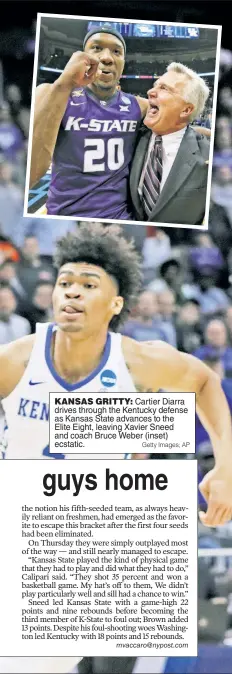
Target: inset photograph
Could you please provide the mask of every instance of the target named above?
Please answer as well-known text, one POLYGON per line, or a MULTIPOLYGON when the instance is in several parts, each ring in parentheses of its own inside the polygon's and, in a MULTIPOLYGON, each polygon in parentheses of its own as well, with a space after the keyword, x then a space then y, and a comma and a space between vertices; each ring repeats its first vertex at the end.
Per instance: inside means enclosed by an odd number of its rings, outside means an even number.
POLYGON ((112 222, 140 224, 146 222, 153 224, 207 229, 210 195, 221 33, 220 26, 193 25, 170 23, 123 21, 104 18, 38 14, 35 55, 24 215, 29 215, 112 222))

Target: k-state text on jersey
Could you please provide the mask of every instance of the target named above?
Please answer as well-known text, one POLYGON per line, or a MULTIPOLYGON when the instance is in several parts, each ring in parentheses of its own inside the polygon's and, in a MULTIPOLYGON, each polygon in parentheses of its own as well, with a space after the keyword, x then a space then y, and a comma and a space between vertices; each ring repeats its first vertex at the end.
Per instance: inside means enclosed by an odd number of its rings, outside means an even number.
POLYGON ((114 131, 119 132, 135 132, 137 124, 137 120, 121 120, 117 119, 113 120, 103 120, 91 119, 87 124, 84 117, 69 116, 65 125, 64 130, 67 131, 71 130, 79 131, 84 128, 88 131, 104 132, 105 133, 114 131))

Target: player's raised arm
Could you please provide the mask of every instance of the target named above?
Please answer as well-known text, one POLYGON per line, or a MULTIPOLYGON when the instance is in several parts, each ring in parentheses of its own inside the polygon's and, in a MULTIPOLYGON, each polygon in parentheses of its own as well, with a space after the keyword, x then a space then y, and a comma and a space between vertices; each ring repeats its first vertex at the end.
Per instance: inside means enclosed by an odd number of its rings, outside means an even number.
POLYGON ((157 341, 152 343, 134 345, 134 354, 131 369, 133 368, 134 381, 146 389, 156 391, 163 389, 167 391, 190 392, 196 392, 197 412, 210 437, 215 457, 215 467, 206 476, 200 486, 202 493, 208 504, 207 514, 201 513, 201 521, 208 526, 218 526, 232 518, 232 428, 229 408, 218 376, 198 359, 190 355, 179 352, 169 345, 157 341))
POLYGON ((83 52, 75 52, 70 59, 59 78, 52 84, 45 83, 38 86, 36 91, 33 132, 31 161, 30 176, 30 187, 32 187, 46 172, 51 162, 55 146, 60 125, 67 106, 68 99, 73 88, 85 86, 93 81, 95 77, 99 62, 96 57, 83 52))
POLYGON ((0 347, 0 398, 6 398, 16 387, 22 377, 27 366, 34 343, 35 336, 34 334, 15 340, 15 341, 0 347))

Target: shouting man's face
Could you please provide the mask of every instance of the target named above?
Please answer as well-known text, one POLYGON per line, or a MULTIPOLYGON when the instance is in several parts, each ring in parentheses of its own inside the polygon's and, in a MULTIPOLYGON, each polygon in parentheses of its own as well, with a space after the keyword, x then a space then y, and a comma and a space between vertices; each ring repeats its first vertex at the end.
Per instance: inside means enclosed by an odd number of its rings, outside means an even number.
POLYGON ((145 125, 158 135, 163 135, 174 132, 186 125, 190 115, 194 108, 193 104, 189 103, 185 100, 185 90, 187 82, 187 76, 183 73, 179 73, 172 71, 168 71, 155 82, 153 88, 148 91, 149 107, 144 121, 145 125))

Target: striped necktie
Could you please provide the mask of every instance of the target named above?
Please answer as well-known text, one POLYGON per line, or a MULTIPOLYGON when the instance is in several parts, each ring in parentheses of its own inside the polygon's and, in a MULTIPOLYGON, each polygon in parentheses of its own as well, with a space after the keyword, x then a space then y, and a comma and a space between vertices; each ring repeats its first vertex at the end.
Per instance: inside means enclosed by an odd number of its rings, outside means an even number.
POLYGON ((151 213, 154 208, 158 198, 160 194, 160 188, 162 177, 162 136, 155 136, 155 142, 147 162, 142 189, 142 201, 144 210, 148 220, 151 213))

